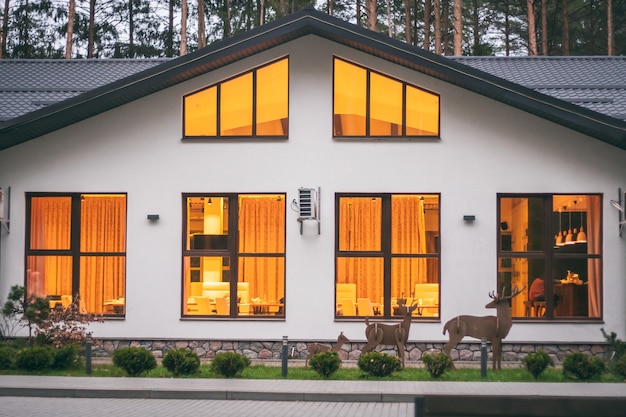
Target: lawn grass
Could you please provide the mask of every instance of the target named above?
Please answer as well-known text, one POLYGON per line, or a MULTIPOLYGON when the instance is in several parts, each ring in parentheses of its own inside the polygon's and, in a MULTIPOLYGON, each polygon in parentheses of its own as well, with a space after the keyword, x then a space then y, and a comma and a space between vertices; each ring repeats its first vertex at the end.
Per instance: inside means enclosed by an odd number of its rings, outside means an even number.
MULTIPOLYGON (((548 368, 541 374, 537 380, 522 366, 493 371, 489 367, 486 378, 481 377, 481 372, 479 368, 459 368, 448 370, 438 378, 431 377, 425 368, 406 368, 387 377, 380 378, 368 376, 357 368, 352 367, 339 369, 336 373, 332 374, 327 380, 382 381, 444 381, 467 382, 471 381, 498 382, 576 382, 565 377, 560 369, 548 368)), ((257 379, 266 380, 277 379, 300 380, 325 380, 311 369, 300 367, 289 367, 286 378, 282 378, 282 368, 278 366, 269 366, 257 364, 244 369, 236 379, 257 379)), ((125 371, 110 364, 97 364, 92 366, 92 373, 88 375, 84 367, 65 370, 49 370, 38 372, 29 372, 13 370, 6 370, 0 371, 0 375, 31 375, 54 376, 95 377, 126 377, 125 371)), ((198 373, 187 376, 179 376, 176 378, 214 378, 219 379, 223 377, 211 371, 208 364, 202 364, 198 373)), ((160 365, 154 369, 141 375, 141 377, 156 378, 174 378, 174 375, 160 365)), ((606 371, 602 376, 589 382, 624 382, 624 380, 606 371)))

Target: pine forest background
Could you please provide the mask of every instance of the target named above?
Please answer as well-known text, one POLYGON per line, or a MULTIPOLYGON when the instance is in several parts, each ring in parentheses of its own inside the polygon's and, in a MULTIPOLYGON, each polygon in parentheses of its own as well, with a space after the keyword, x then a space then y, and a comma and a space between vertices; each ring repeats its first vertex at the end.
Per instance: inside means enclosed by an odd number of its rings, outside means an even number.
POLYGON ((142 58, 179 56, 217 41, 251 29, 309 6, 339 18, 442 55, 497 55, 508 56, 531 55, 620 55, 626 54, 626 0, 331 0, 314 2, 310 0, 0 0, 0 58, 142 58))

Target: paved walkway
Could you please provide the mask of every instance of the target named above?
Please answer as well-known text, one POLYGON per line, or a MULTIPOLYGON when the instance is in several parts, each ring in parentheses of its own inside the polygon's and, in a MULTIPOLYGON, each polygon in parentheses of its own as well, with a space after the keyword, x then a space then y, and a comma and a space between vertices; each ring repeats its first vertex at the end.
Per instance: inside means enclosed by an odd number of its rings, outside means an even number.
POLYGON ((465 382, 419 382, 373 381, 266 380, 230 379, 157 378, 89 377, 12 376, 0 375, 0 396, 9 396, 95 398, 135 398, 236 400, 348 402, 372 402, 413 403, 418 395, 492 396, 509 398, 519 396, 621 398, 626 398, 626 383, 531 383, 465 382))

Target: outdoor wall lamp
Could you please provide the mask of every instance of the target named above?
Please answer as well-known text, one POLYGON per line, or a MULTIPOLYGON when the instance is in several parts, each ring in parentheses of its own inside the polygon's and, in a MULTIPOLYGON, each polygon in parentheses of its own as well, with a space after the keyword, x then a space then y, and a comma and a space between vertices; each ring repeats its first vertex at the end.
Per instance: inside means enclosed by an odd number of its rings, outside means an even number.
POLYGON ((618 224, 619 226, 619 236, 622 237, 622 231, 626 222, 626 207, 625 209, 626 201, 626 192, 624 195, 624 199, 622 199, 623 194, 621 188, 618 188, 618 200, 610 200, 610 204, 616 209, 618 210, 619 214, 618 224))

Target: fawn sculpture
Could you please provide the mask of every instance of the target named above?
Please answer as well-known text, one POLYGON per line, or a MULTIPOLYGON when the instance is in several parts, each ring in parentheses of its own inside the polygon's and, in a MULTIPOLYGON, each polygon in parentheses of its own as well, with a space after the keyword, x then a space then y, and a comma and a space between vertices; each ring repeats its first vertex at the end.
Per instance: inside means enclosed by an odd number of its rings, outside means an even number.
POLYGON ((315 354, 323 352, 332 351, 338 352, 344 344, 350 342, 348 338, 341 332, 337 339, 337 343, 333 348, 329 345, 318 343, 316 342, 311 344, 308 348, 308 354, 305 360, 305 367, 308 367, 308 362, 315 354))
POLYGON ((444 352, 449 358, 451 349, 454 347, 466 336, 472 337, 480 339, 484 338, 490 341, 492 345, 493 357, 493 370, 501 369, 501 347, 502 341, 508 334, 512 326, 512 318, 510 308, 508 301, 522 292, 525 288, 524 286, 520 291, 516 286, 512 291, 510 296, 504 297, 505 288, 504 287, 500 296, 492 292, 488 296, 493 299, 485 308, 495 308, 497 312, 497 316, 484 316, 480 317, 465 315, 458 316, 453 318, 446 323, 443 330, 443 334, 449 333, 449 341, 444 347, 444 352))
POLYGON ((399 301, 399 305, 398 310, 403 317, 403 321, 396 324, 387 324, 376 322, 370 323, 368 318, 365 319, 366 326, 365 334, 367 339, 367 343, 362 349, 362 353, 366 353, 370 352, 380 344, 387 345, 396 345, 398 352, 398 356, 401 361, 402 367, 404 367, 404 361, 405 345, 408 339, 411 323, 412 313, 419 306, 415 303, 408 307, 399 301))

